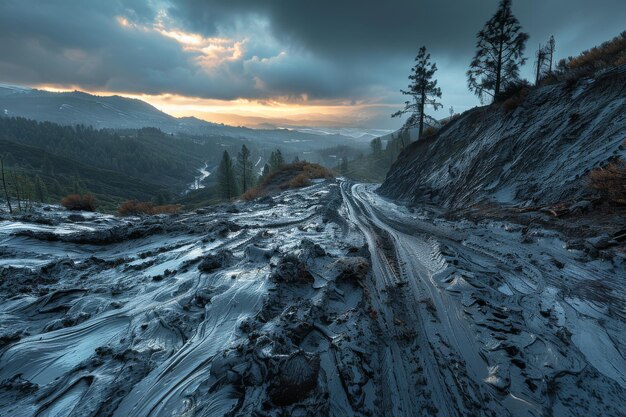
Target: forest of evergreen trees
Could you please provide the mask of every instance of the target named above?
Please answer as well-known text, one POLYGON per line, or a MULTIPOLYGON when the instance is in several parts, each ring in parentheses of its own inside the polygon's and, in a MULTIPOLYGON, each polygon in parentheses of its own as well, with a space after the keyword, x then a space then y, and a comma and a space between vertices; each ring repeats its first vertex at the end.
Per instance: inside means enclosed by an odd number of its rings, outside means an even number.
POLYGON ((175 198, 197 174, 197 169, 206 162, 213 162, 214 156, 218 154, 224 141, 212 141, 168 135, 154 128, 116 132, 108 130, 99 130, 83 126, 63 126, 47 122, 38 122, 21 118, 0 117, 0 156, 4 164, 6 191, 3 200, 8 196, 17 202, 18 196, 26 201, 58 203, 67 194, 94 193, 104 209, 114 209, 119 202, 128 199, 166 203, 175 198))

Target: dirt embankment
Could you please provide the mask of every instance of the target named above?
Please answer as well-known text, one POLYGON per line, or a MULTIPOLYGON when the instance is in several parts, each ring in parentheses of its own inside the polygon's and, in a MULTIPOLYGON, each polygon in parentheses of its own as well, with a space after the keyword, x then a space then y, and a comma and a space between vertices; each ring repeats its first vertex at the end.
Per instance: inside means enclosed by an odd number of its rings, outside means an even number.
POLYGON ((472 109, 446 125, 438 134, 424 141, 412 143, 392 167, 380 189, 382 195, 410 202, 427 201, 449 208, 457 209, 479 204, 494 204, 527 208, 554 206, 560 204, 570 206, 584 200, 591 201, 597 196, 589 185, 589 172, 626 156, 626 64, 617 69, 595 78, 544 86, 532 90, 514 109, 498 104, 472 109))

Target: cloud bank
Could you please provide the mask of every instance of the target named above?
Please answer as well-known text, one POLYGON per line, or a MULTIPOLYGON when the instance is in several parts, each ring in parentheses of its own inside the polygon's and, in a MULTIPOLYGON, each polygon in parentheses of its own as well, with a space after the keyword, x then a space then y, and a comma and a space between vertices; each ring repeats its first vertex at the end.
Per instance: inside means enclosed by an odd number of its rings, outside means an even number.
MULTIPOLYGON (((6 0, 0 3, 0 81, 30 85, 72 86, 91 91, 157 95, 167 94, 221 100, 249 99, 258 101, 322 105, 351 105, 377 104, 386 112, 386 105, 404 101, 397 90, 404 87, 413 56, 422 44, 427 45, 440 69, 438 74, 445 106, 463 110, 478 103, 466 89, 464 73, 473 52, 475 35, 495 9, 498 1, 416 0, 361 1, 333 0, 304 1, 282 0, 111 0, 106 1, 86 0, 6 0)), ((557 41, 557 57, 572 55, 616 35, 624 29, 622 20, 626 13, 626 3, 622 0, 551 0, 516 0, 513 7, 525 30, 531 34, 527 55, 532 56, 537 45, 554 33, 557 41)), ((381 123, 383 113, 371 119, 381 123)), ((530 74, 532 65, 527 65, 526 74, 530 74)))

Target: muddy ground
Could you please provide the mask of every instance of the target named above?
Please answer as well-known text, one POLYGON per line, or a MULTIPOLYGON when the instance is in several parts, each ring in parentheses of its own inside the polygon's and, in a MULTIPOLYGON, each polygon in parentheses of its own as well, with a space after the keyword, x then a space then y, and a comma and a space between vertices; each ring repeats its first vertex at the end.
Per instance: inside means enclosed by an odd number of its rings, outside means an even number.
POLYGON ((448 217, 433 208, 399 206, 376 195, 373 186, 331 181, 251 203, 234 203, 171 217, 121 218, 97 214, 71 214, 56 208, 0 220, 0 416, 393 416, 620 416, 626 403, 625 256, 610 237, 570 238, 541 224, 519 224, 502 219, 473 221, 448 217))

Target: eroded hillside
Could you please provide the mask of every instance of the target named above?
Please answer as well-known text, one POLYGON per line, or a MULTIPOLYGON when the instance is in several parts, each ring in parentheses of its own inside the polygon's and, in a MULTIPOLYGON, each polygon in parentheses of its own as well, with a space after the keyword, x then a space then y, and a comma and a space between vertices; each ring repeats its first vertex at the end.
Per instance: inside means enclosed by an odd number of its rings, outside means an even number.
POLYGON ((535 205, 572 204, 591 195, 587 183, 587 175, 592 169, 606 164, 610 159, 626 156, 626 65, 594 78, 545 86, 534 89, 515 107, 496 104, 467 111, 444 127, 438 134, 423 141, 414 143, 403 153, 392 167, 380 189, 383 195, 412 202, 429 201, 449 207, 457 208, 487 202, 506 204, 535 205))

